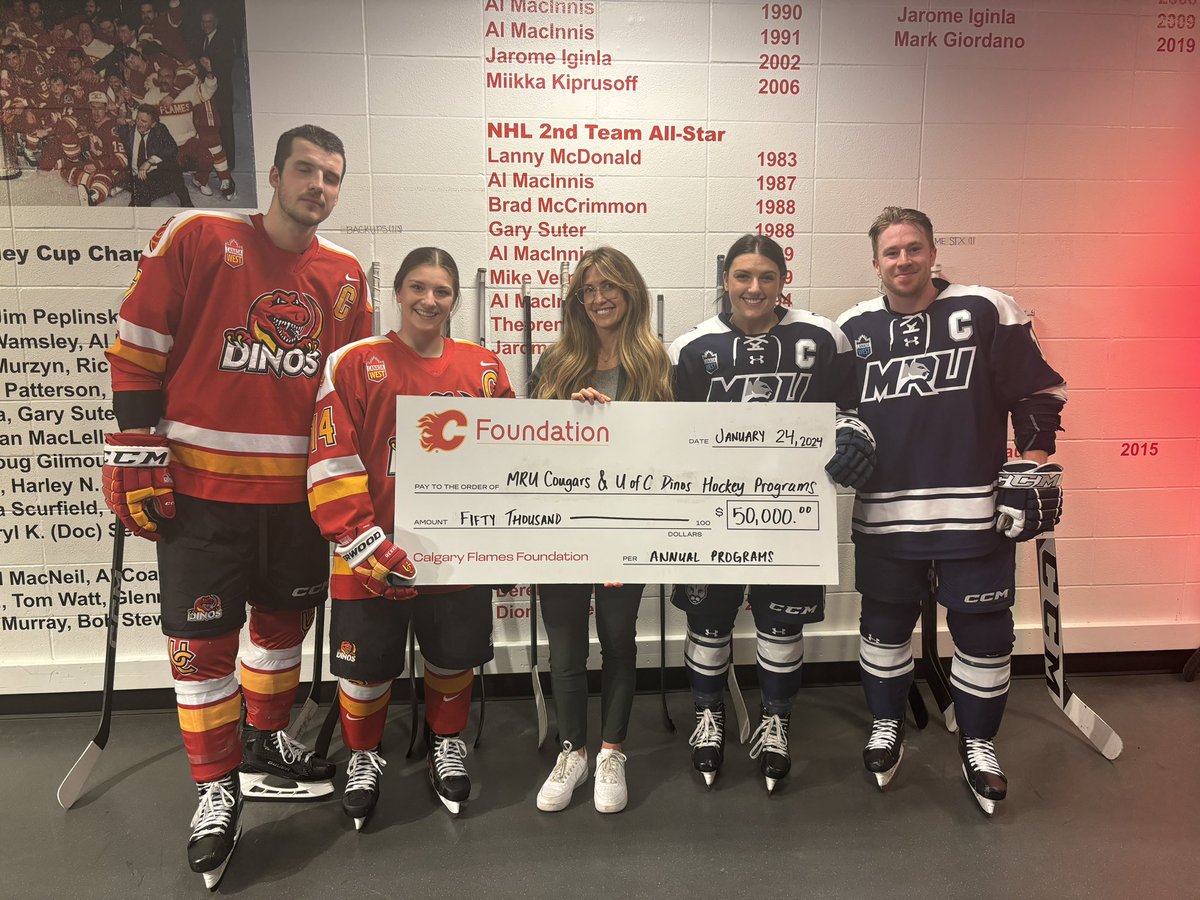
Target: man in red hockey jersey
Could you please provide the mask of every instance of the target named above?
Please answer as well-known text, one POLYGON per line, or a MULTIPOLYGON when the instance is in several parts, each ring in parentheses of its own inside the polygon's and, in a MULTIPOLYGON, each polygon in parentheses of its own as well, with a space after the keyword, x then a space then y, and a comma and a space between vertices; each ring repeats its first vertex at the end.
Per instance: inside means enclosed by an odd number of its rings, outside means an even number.
POLYGON ((329 549, 307 513, 305 477, 311 413, 322 369, 332 351, 371 332, 371 308, 366 276, 354 255, 315 234, 337 203, 345 167, 344 147, 335 134, 307 124, 281 135, 268 179, 275 193, 265 216, 187 211, 172 218, 152 237, 121 305, 116 341, 108 351, 119 431, 107 436, 104 473, 105 499, 131 532, 157 542, 162 611, 184 743, 200 800, 188 846, 189 865, 215 887, 237 842, 242 798, 307 799, 330 794, 333 767, 284 733, 299 679, 302 640, 327 589, 329 549), (234 673, 240 633, 249 606, 250 646, 241 661, 241 691, 234 673), (246 707, 246 726, 239 741, 238 727, 242 698, 246 707))

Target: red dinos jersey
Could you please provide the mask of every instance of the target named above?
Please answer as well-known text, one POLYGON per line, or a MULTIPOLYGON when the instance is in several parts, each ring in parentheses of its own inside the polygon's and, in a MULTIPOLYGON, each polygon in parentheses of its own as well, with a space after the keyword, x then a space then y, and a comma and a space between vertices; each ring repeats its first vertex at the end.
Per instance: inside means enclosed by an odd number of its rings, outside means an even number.
MULTIPOLYGON (((394 479, 395 403, 396 396, 516 397, 503 365, 493 352, 472 343, 447 339, 441 358, 429 359, 420 356, 392 333, 353 344, 332 355, 326 369, 314 413, 308 475, 310 508, 323 535, 332 541, 351 528, 373 524, 390 534, 394 526, 395 483, 394 479)), ((351 574, 345 562, 335 555, 330 594, 337 599, 358 599, 372 596, 351 574)), ((425 587, 426 593, 446 589, 425 587)))
POLYGON ((372 316, 366 276, 354 254, 317 236, 302 255, 278 249, 265 233, 261 216, 197 211, 176 215, 151 239, 120 309, 116 342, 107 350, 114 392, 161 392, 164 407, 158 429, 171 444, 171 469, 178 492, 210 500, 247 503, 303 502, 312 407, 326 359, 335 350, 370 333, 372 316))

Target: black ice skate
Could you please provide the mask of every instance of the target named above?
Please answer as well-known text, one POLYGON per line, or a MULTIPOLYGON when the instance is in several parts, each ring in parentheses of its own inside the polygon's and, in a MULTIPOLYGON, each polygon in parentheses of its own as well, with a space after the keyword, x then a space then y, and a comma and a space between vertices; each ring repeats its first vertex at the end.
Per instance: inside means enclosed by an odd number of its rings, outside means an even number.
POLYGON ((247 800, 298 801, 315 800, 330 796, 333 791, 332 777, 335 769, 333 763, 321 758, 283 731, 262 731, 248 724, 243 727, 244 759, 239 771, 242 792, 247 800))
POLYGON ((427 758, 430 782, 436 794, 452 815, 458 815, 461 809, 461 804, 468 799, 472 787, 464 762, 467 750, 465 742, 456 735, 443 735, 429 733, 429 752, 427 758))
POLYGON ((765 707, 760 707, 760 723, 751 737, 750 759, 759 759, 761 771, 769 794, 773 793, 778 781, 786 776, 790 770, 790 756, 788 746, 788 731, 790 716, 769 713, 765 707))
POLYGON ((885 788, 894 776, 903 757, 904 729, 904 721, 900 719, 876 718, 873 723, 871 732, 866 746, 863 751, 863 759, 866 769, 874 775, 881 791, 885 788))
POLYGON ((382 770, 387 763, 376 750, 355 750, 347 766, 347 778, 343 794, 343 808, 346 814, 354 819, 356 830, 361 830, 377 805, 380 792, 379 784, 382 770))
POLYGON ((1000 767, 996 757, 993 740, 967 737, 960 734, 959 749, 964 777, 983 811, 989 816, 993 814, 996 802, 1005 799, 1007 790, 1007 779, 1000 767))
POLYGON ((692 760, 694 768, 703 775, 707 787, 710 789, 724 760, 724 738, 725 708, 722 702, 712 707, 695 705, 696 726, 688 741, 692 749, 692 760))
POLYGON ((207 888, 212 892, 218 887, 241 833, 240 815, 243 801, 238 779, 234 772, 218 780, 197 785, 199 804, 191 822, 192 832, 187 845, 188 862, 192 871, 202 874, 207 888))

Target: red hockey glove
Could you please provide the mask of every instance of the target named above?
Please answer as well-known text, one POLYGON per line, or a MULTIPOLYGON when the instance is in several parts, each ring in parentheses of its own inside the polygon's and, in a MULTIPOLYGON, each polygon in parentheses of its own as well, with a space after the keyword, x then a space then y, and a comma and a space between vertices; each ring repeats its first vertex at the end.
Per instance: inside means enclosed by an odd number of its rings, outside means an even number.
POLYGON ((1030 460, 1017 460, 1004 465, 999 473, 996 530, 1018 542, 1028 540, 1044 532, 1051 531, 1060 520, 1062 512, 1062 493, 1060 485, 1063 470, 1060 465, 1048 463, 1040 465, 1030 460))
POLYGON ((873 434, 868 426, 854 413, 838 413, 835 424, 835 452, 824 468, 834 482, 844 487, 861 488, 871 476, 876 464, 876 446, 873 434))
POLYGON ((152 541, 158 541, 160 524, 175 517, 175 502, 172 479, 168 468, 169 454, 167 439, 161 435, 119 432, 106 435, 103 459, 103 490, 106 503, 130 532, 152 541))
POLYGON ((391 542, 379 526, 365 526, 345 532, 338 538, 335 551, 352 569, 359 580, 372 594, 394 600, 407 600, 416 596, 417 592, 409 587, 416 578, 416 570, 404 551, 391 542))

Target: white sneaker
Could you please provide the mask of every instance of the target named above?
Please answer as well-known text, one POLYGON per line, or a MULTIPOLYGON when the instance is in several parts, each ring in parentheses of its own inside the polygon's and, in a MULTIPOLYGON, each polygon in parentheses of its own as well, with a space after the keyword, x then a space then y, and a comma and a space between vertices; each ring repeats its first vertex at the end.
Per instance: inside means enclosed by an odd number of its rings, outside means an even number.
POLYGON ((614 813, 622 811, 626 807, 628 798, 625 774, 626 755, 620 751, 608 748, 602 748, 597 756, 594 789, 594 801, 596 810, 601 813, 614 813))
POLYGON ((204 196, 212 196, 213 192, 207 183, 200 183, 194 176, 192 179, 192 186, 204 196))
POLYGON ((537 809, 549 812, 560 811, 569 805, 574 789, 586 781, 588 774, 586 751, 581 755, 575 751, 570 742, 564 742, 554 768, 537 794, 537 809))

